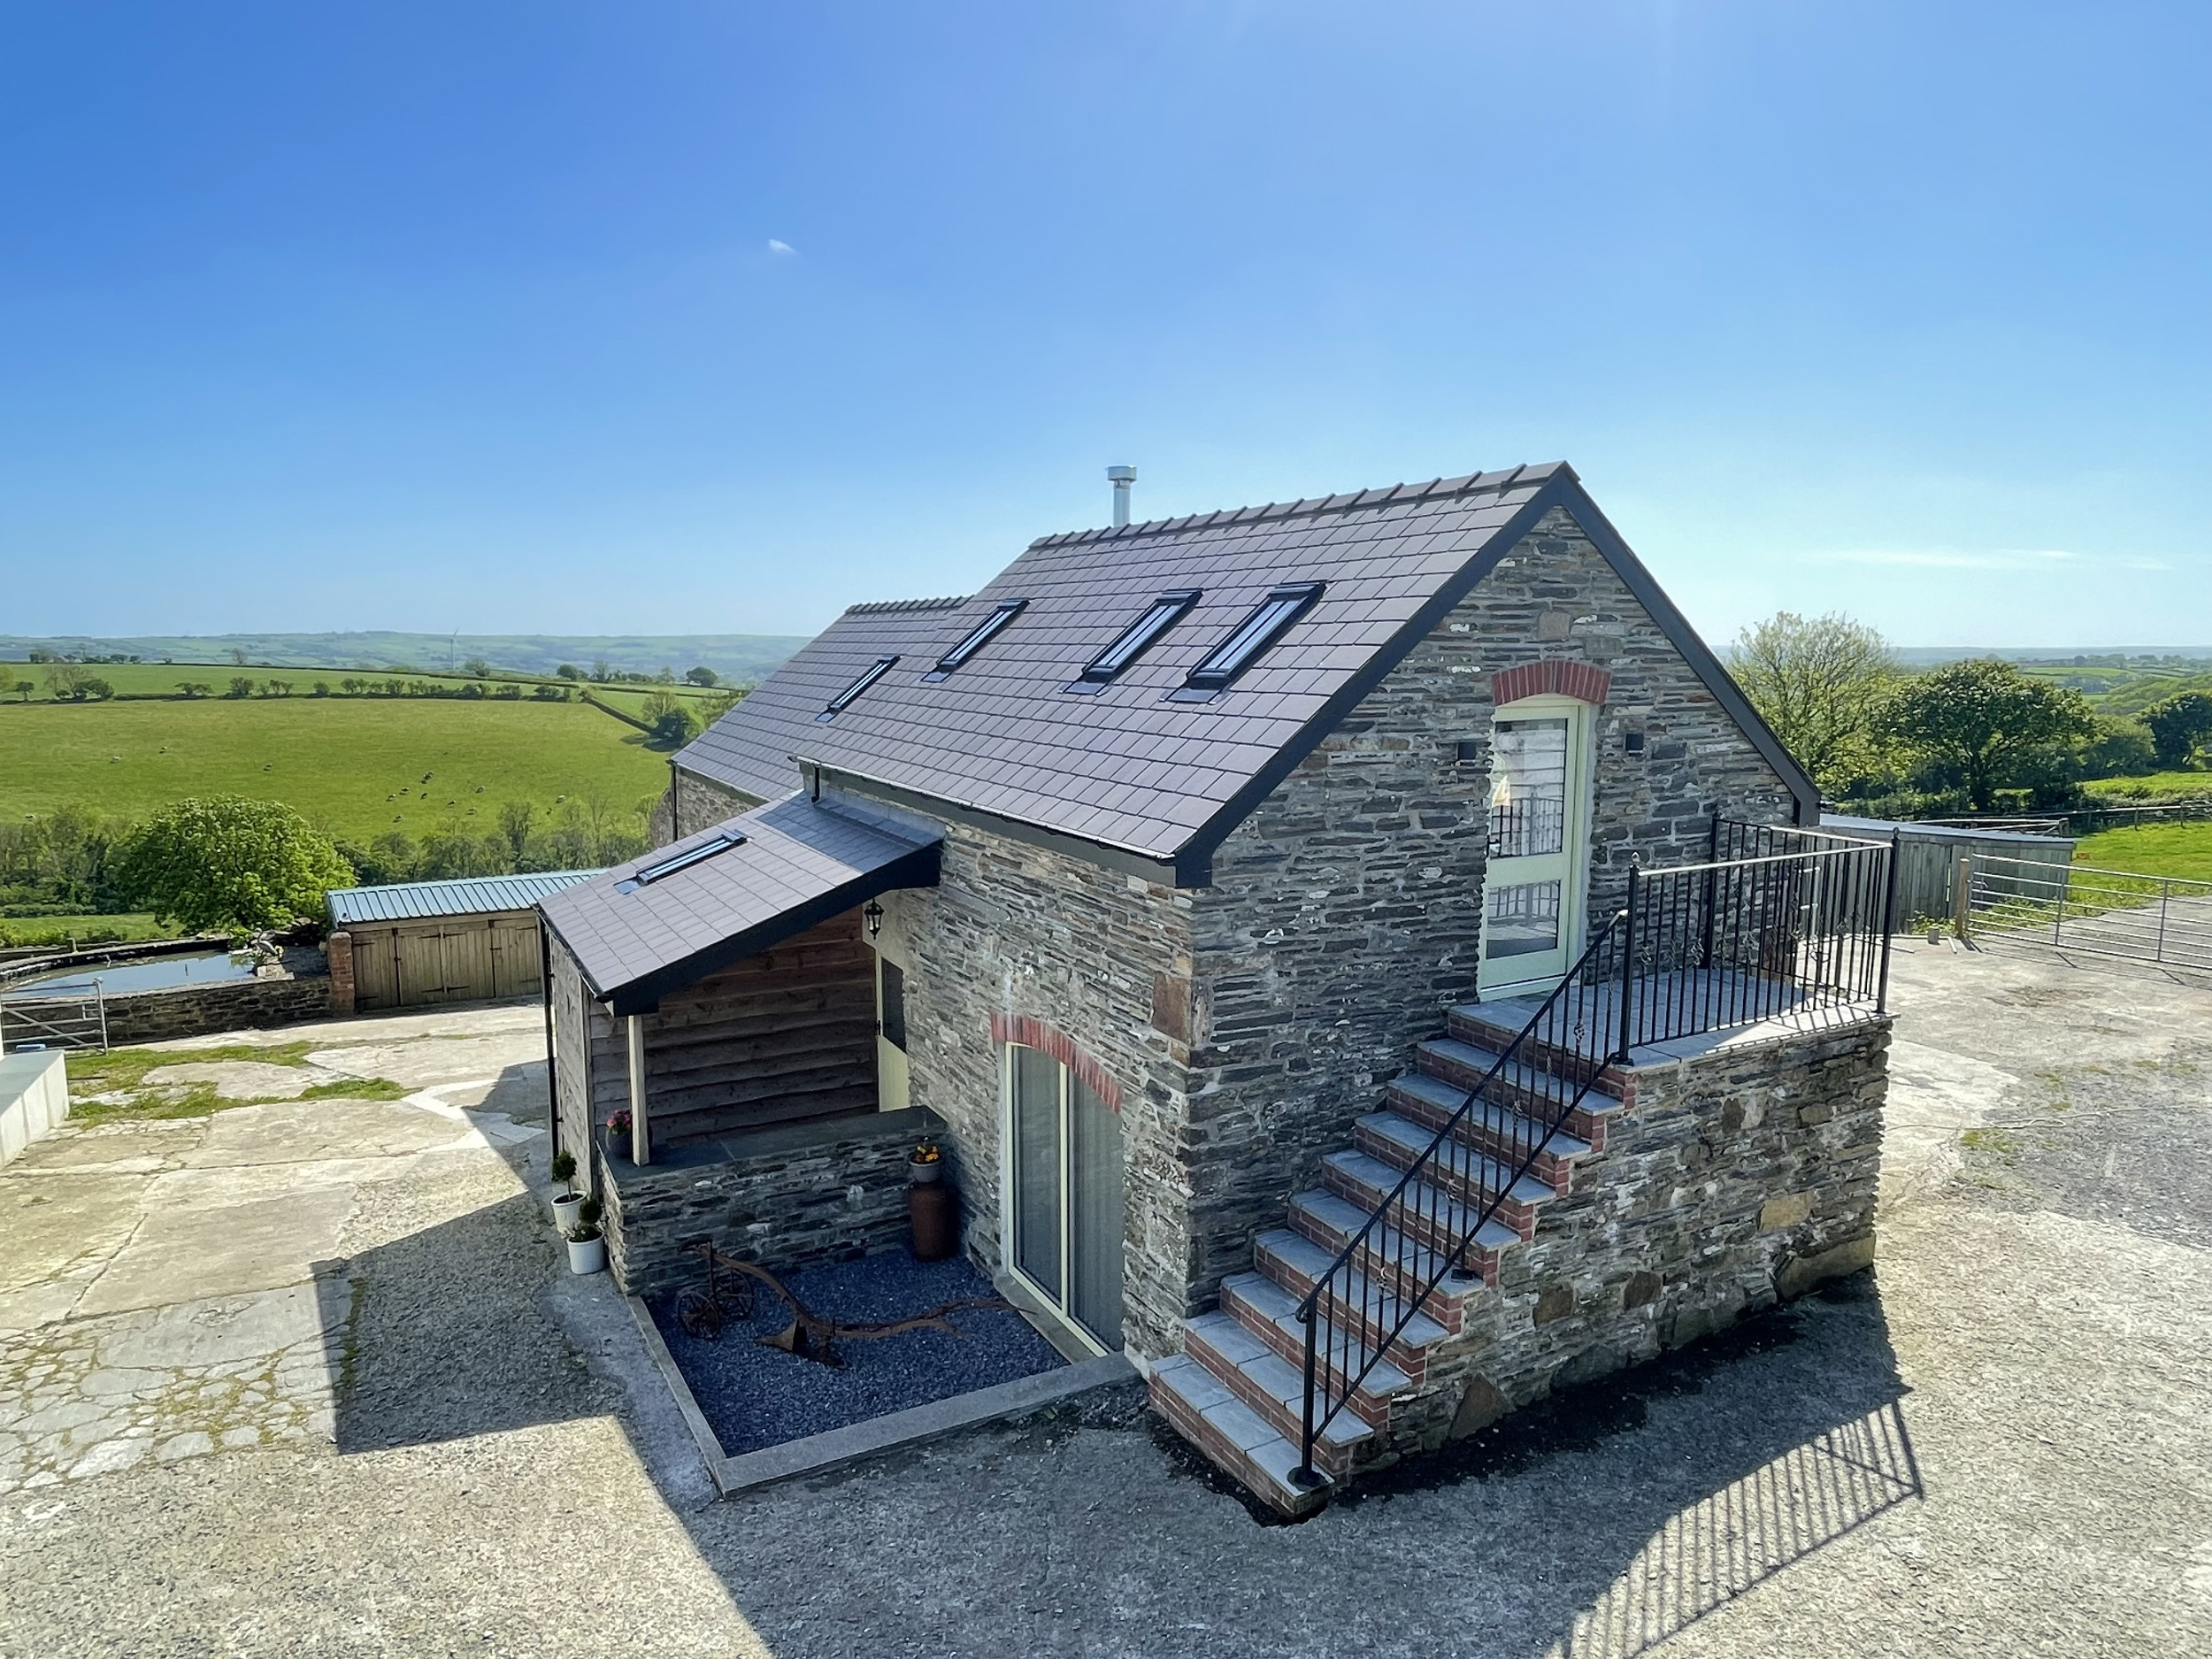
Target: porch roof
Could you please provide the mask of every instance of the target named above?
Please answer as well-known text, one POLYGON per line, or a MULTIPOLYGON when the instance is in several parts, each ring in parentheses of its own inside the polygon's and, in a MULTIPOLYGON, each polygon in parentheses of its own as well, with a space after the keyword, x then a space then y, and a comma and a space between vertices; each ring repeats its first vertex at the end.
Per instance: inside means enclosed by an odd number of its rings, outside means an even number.
POLYGON ((941 838, 887 818, 864 818, 794 795, 723 822, 541 900, 539 907, 549 926, 576 961, 589 988, 618 1015, 649 1012, 664 995, 761 951, 893 888, 935 885, 941 838), (705 851, 733 837, 741 838, 689 864, 680 864, 685 852, 705 851), (680 864, 663 876, 651 873, 669 863, 680 864))

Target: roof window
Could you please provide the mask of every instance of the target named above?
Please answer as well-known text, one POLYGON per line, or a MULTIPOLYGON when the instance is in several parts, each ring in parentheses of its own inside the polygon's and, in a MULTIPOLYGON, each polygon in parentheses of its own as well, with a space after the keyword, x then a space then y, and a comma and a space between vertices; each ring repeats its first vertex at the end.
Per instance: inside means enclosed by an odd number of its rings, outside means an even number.
POLYGON ((1025 598, 1000 603, 953 647, 936 660, 933 672, 924 676, 925 683, 941 681, 963 666, 1024 610, 1028 603, 1025 598))
POLYGON ((1201 596, 1201 589, 1191 588, 1164 591, 1139 618, 1083 668, 1078 680, 1064 688, 1071 692, 1097 693, 1117 678, 1191 609, 1201 596))
POLYGON ((900 660, 897 655, 887 655, 878 658, 831 700, 816 718, 818 723, 829 721, 848 707, 864 692, 900 660))
POLYGON ((1310 582, 1276 586, 1233 633, 1187 673, 1184 686, 1168 694, 1170 701, 1204 702, 1234 681, 1320 598, 1325 584, 1310 582))
POLYGON ((731 831, 717 831, 710 839, 640 867, 631 876, 615 884, 616 893, 631 893, 746 842, 747 836, 731 831))

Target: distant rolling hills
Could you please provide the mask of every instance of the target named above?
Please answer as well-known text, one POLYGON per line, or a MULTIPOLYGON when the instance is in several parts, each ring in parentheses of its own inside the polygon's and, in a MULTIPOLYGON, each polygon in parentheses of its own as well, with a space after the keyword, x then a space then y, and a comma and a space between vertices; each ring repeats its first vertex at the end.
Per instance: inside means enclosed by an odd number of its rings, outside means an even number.
POLYGON ((372 630, 368 632, 114 637, 0 635, 0 661, 24 661, 34 648, 77 656, 135 656, 146 661, 230 664, 242 656, 246 664, 330 670, 403 667, 421 671, 453 670, 470 658, 481 658, 496 668, 547 675, 565 662, 588 671, 600 661, 618 671, 652 672, 664 666, 680 677, 692 666, 705 666, 727 680, 757 684, 807 641, 800 636, 731 634, 618 636, 438 634, 372 630))

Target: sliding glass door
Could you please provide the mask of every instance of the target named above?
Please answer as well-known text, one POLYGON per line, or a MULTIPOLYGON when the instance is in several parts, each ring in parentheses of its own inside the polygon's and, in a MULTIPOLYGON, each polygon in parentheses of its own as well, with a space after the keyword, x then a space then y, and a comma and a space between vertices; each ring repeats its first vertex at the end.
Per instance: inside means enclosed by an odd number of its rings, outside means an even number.
POLYGON ((1011 1266, 1033 1289, 1108 1350, 1121 1348, 1124 1214, 1122 1136, 1119 1117, 1071 1070, 1040 1050, 1012 1044, 1009 1048, 1011 1266))

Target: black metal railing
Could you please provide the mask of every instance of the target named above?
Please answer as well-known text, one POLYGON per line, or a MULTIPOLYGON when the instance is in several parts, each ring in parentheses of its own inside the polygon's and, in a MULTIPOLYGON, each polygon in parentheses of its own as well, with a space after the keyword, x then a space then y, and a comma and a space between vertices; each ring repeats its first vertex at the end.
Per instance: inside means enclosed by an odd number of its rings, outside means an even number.
POLYGON ((1701 864, 1629 872, 1626 918, 1617 937, 1615 1055, 1623 1059, 1635 1048, 1780 1018, 1814 1025, 1859 1018, 1886 1007, 1890 934, 1894 920, 1897 843, 1858 841, 1782 826, 1715 819, 1711 858, 1701 864))
POLYGON ((1321 1484, 1314 1451, 1322 1435, 1446 1281, 1466 1277, 1465 1262, 1501 1210, 1546 1194, 1520 1191, 1609 1064, 1626 1064, 1641 1046, 1781 1018, 1810 1026, 1860 1019, 1886 1007, 1890 931, 1895 922, 1897 843, 1863 841, 1805 830, 1715 818, 1706 863, 1647 872, 1632 864, 1624 906, 1604 922, 1563 978, 1464 1096, 1297 1304, 1304 1335, 1300 1484, 1321 1484))
POLYGON ((1578 962, 1441 1125, 1299 1303, 1297 1316, 1305 1328, 1300 1483, 1320 1484, 1313 1456, 1318 1436, 1348 1404, 1421 1309, 1448 1279, 1466 1277, 1463 1264, 1483 1230, 1513 1195, 1603 1071, 1611 948, 1624 915, 1608 919, 1578 962))

